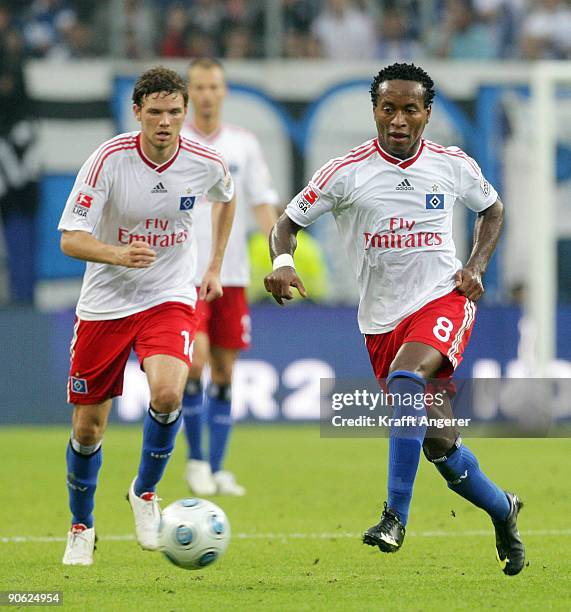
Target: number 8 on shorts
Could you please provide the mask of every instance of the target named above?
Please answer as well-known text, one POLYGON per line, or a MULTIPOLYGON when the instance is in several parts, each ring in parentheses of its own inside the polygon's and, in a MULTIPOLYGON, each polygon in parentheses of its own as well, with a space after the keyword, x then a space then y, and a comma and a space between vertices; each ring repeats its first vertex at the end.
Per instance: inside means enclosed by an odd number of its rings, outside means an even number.
POLYGON ((448 342, 450 338, 451 333, 453 329, 453 324, 451 320, 445 317, 441 316, 437 318, 436 325, 434 326, 432 331, 436 338, 444 342, 448 342))

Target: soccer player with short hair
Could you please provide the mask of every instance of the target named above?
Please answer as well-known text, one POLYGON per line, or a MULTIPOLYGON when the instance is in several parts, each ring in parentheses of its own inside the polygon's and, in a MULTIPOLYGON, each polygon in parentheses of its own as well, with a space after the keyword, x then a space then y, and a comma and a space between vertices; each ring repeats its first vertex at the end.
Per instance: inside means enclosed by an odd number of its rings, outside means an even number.
MULTIPOLYGON (((423 392, 429 378, 448 378, 461 361, 475 321, 476 302, 484 292, 482 277, 497 243, 503 222, 503 206, 494 188, 486 180, 476 162, 457 147, 444 147, 421 137, 430 118, 435 91, 433 81, 425 71, 413 64, 396 63, 381 70, 373 80, 370 90, 377 136, 341 157, 330 161, 314 174, 307 187, 292 200, 270 234, 270 248, 274 270, 265 279, 265 286, 279 304, 291 298, 291 286, 305 294, 303 283, 295 271, 293 258, 297 233, 327 211, 332 212, 361 287, 358 320, 377 379, 385 379, 389 392, 394 395, 394 418, 411 418, 431 414, 433 406, 416 411, 401 399, 423 392), (464 266, 456 257, 452 234, 452 213, 454 204, 464 205, 477 213, 472 253, 464 266)), ((495 527, 497 556, 505 575, 519 574, 524 564, 524 547, 515 523, 522 504, 517 495, 502 490, 483 473, 474 454, 462 443, 457 430, 451 426, 438 437, 425 436, 425 428, 411 425, 403 432, 392 431, 389 440, 388 497, 379 523, 366 531, 362 540, 386 553, 399 550, 403 542, 421 449, 448 483, 449 488, 488 513, 495 527)))
POLYGON ((67 481, 72 522, 62 563, 72 565, 90 565, 93 561, 95 534, 93 514, 95 489, 102 460, 102 441, 113 397, 122 394, 124 369, 133 348, 149 382, 151 401, 145 417, 140 465, 127 496, 134 514, 137 539, 143 549, 157 549, 160 508, 155 490, 173 450, 176 434, 180 426, 181 400, 192 359, 192 346, 197 324, 195 305, 197 297, 193 281, 197 259, 193 217, 195 207, 205 194, 213 201, 212 226, 213 244, 198 296, 209 303, 221 295, 220 270, 235 208, 234 186, 225 161, 216 150, 179 136, 188 106, 186 83, 172 70, 158 66, 140 75, 133 90, 133 110, 142 130, 122 134, 102 144, 81 167, 59 223, 63 253, 88 262, 77 307, 71 354, 68 399, 74 405, 71 437, 67 450, 67 481))
MULTIPOLYGON (((231 409, 231 387, 233 368, 241 350, 248 349, 250 342, 250 319, 245 289, 250 281, 247 242, 248 228, 252 218, 267 237, 277 217, 275 206, 279 203, 278 195, 271 185, 271 178, 260 146, 254 134, 243 128, 222 121, 222 107, 227 91, 223 66, 215 58, 203 57, 191 61, 188 70, 188 90, 192 114, 183 127, 183 134, 200 143, 214 147, 222 153, 229 166, 236 188, 236 213, 221 271, 223 294, 221 298, 212 303, 198 302, 197 310, 200 320, 194 346, 193 360, 183 401, 184 430, 188 444, 189 455, 185 473, 186 480, 193 493, 200 496, 214 494, 243 495, 246 489, 237 482, 233 473, 223 469, 223 462, 232 428, 231 409), (208 423, 209 443, 208 461, 202 447, 202 431, 204 422, 208 423), (201 380, 203 369, 207 362, 210 366, 210 381, 205 391, 202 387, 201 380)), ((207 265, 207 256, 210 246, 210 203, 204 200, 197 209, 195 220, 199 255, 195 282, 199 283, 202 274, 207 265)))

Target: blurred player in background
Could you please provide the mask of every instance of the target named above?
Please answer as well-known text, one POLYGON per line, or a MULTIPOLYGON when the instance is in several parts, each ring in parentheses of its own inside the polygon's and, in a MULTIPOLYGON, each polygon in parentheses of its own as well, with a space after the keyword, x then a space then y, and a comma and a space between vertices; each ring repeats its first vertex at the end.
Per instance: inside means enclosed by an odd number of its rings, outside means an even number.
MULTIPOLYGON (((477 301, 483 293, 482 277, 497 243, 503 222, 503 205, 474 160, 456 147, 446 148, 421 137, 430 117, 435 90, 433 81, 426 72, 412 64, 394 64, 379 72, 370 87, 377 137, 354 149, 347 156, 331 160, 315 173, 308 186, 292 200, 272 231, 270 245, 274 271, 265 278, 265 287, 280 304, 291 297, 291 286, 306 294, 293 262, 297 232, 331 210, 357 275, 360 288, 359 322, 377 380, 385 379, 389 392, 395 396, 393 417, 413 425, 391 429, 389 442, 388 497, 379 523, 366 531, 362 541, 385 552, 397 552, 403 543, 421 447, 452 490, 488 513, 495 528, 498 559, 505 574, 518 574, 524 566, 524 550, 515 521, 522 504, 516 495, 503 491, 483 473, 474 454, 461 441, 455 426, 426 437, 418 416, 441 417, 431 405, 416 411, 405 398, 424 393, 428 378, 449 378, 461 360, 474 323, 477 301), (473 250, 465 266, 456 258, 452 234, 452 209, 457 202, 477 212, 473 250)), ((449 401, 444 416, 452 416, 449 401)))
POLYGON ((205 194, 213 201, 212 225, 213 245, 200 288, 200 298, 209 302, 221 295, 220 270, 234 212, 233 183, 224 160, 215 150, 180 138, 188 103, 186 84, 174 71, 160 67, 146 71, 136 82, 133 93, 133 109, 142 131, 122 134, 101 145, 84 164, 77 177, 60 222, 62 250, 65 254, 88 262, 79 299, 72 343, 68 398, 74 405, 72 434, 67 451, 67 480, 72 521, 63 563, 71 565, 92 564, 95 534, 93 514, 95 489, 102 460, 102 441, 113 397, 122 394, 123 372, 133 347, 149 382, 151 401, 145 420, 140 468, 129 489, 127 498, 133 510, 138 543, 145 549, 156 550, 160 511, 155 489, 171 456, 180 422, 182 396, 192 358, 192 343, 197 324, 195 283, 196 259, 193 222, 194 207, 205 194))
MULTIPOLYGON (((182 130, 188 138, 218 149, 227 161, 236 187, 236 215, 221 272, 223 296, 210 305, 200 300, 196 309, 200 319, 194 346, 193 360, 183 401, 183 416, 189 449, 189 457, 185 474, 189 486, 195 495, 210 495, 214 494, 243 495, 246 489, 236 482, 234 475, 222 468, 232 426, 231 413, 231 387, 233 368, 240 351, 250 346, 250 319, 245 289, 250 280, 247 244, 247 230, 252 215, 262 232, 268 236, 277 216, 275 206, 278 202, 278 195, 272 187, 270 175, 258 141, 252 133, 242 128, 222 122, 222 107, 227 91, 223 67, 216 59, 198 58, 191 63, 188 70, 189 98, 192 114, 182 130), (202 429, 204 421, 208 422, 209 440, 209 456, 207 462, 202 445, 202 429), (210 366, 210 382, 204 394, 201 382, 203 369, 207 362, 210 366)), ((197 272, 195 278, 197 285, 206 267, 211 242, 210 219, 210 205, 205 201, 196 209, 196 233, 199 252, 197 272)))

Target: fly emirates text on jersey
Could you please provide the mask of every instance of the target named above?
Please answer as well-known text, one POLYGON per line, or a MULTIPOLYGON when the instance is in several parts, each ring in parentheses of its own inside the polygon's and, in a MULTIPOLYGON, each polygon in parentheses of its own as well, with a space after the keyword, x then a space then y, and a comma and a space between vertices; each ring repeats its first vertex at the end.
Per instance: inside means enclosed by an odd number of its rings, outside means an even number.
POLYGON ((412 232, 417 221, 400 218, 389 218, 389 231, 381 233, 364 232, 365 248, 398 248, 413 248, 439 246, 443 243, 441 232, 432 232, 424 231, 412 232))
POLYGON ((145 219, 144 225, 145 233, 135 233, 126 228, 119 226, 117 239, 120 244, 128 244, 134 241, 146 241, 151 247, 172 247, 184 243, 188 238, 188 229, 182 229, 178 231, 172 228, 171 220, 165 219, 155 218, 145 219))

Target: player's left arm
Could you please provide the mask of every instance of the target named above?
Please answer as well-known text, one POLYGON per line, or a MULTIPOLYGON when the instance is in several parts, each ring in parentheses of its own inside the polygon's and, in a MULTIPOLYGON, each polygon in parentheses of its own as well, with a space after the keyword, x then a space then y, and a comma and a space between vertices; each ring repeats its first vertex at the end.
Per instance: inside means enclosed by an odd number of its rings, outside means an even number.
POLYGON ((471 255, 464 267, 456 272, 455 279, 456 289, 468 298, 474 301, 478 300, 484 292, 482 277, 486 270, 492 255, 496 247, 502 229, 504 217, 504 208, 499 196, 493 204, 478 214, 474 229, 474 240, 471 255))
POLYGON ((225 251, 232 226, 236 205, 236 199, 234 195, 229 202, 225 202, 217 201, 212 203, 212 243, 209 264, 203 277, 199 293, 199 298, 209 303, 223 294, 220 278, 220 273, 225 251))
POLYGON ((266 203, 262 203, 253 207, 253 213, 257 224, 262 233, 268 238, 272 229, 272 228, 277 220, 277 214, 276 209, 273 205, 266 203))

